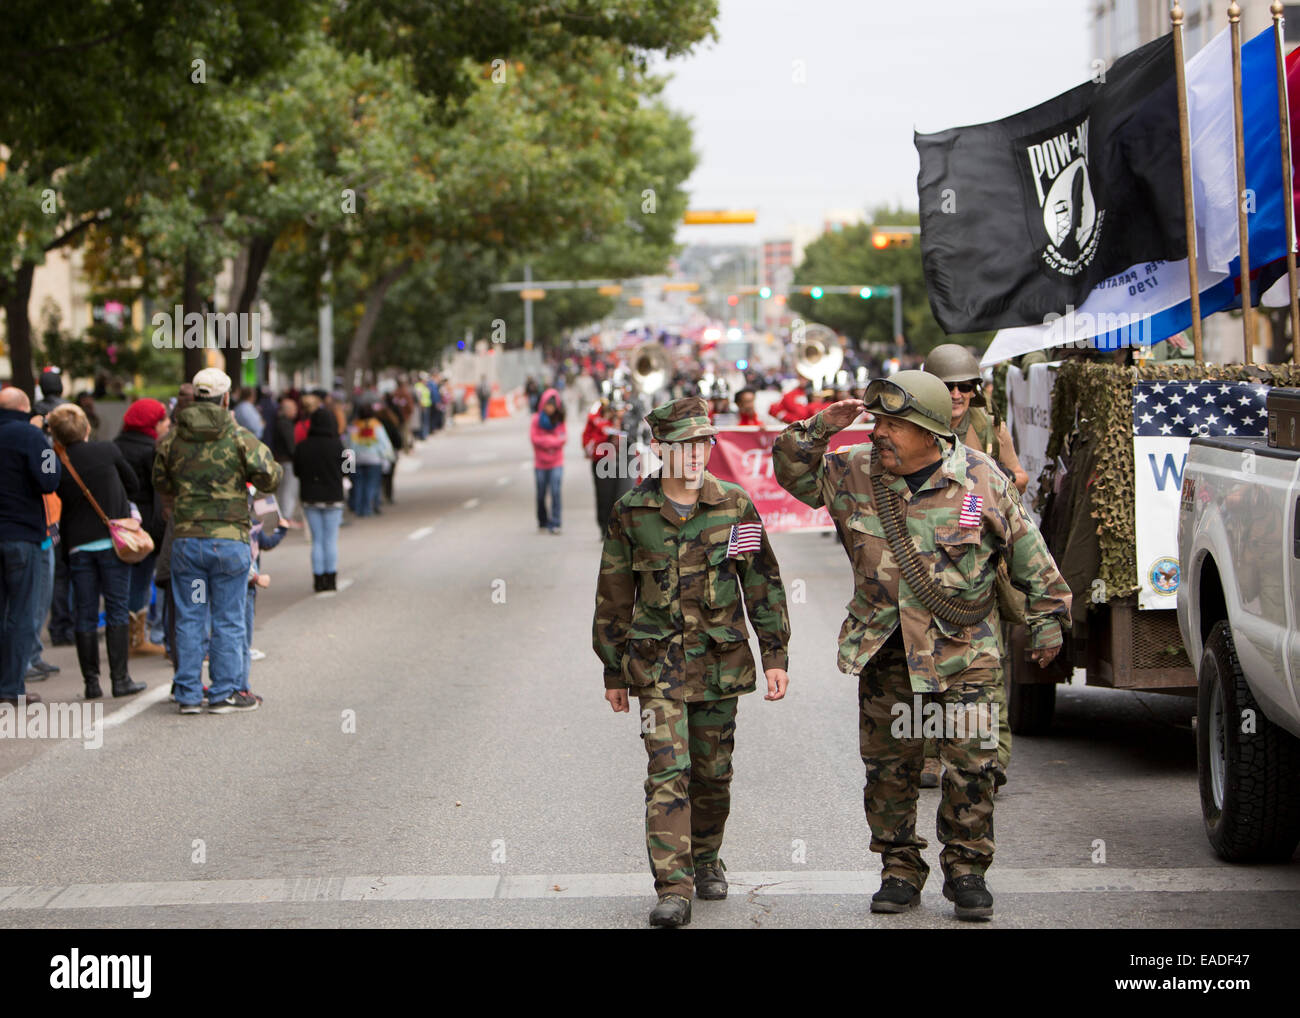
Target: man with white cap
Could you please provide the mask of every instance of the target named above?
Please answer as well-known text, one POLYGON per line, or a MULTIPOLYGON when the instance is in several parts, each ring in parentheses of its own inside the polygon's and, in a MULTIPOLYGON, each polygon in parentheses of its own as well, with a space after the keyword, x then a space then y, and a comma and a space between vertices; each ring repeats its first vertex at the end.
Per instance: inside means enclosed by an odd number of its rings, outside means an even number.
POLYGON ((229 411, 231 379, 218 368, 204 368, 193 377, 195 401, 177 414, 175 426, 159 441, 152 478, 174 520, 171 566, 171 587, 176 615, 176 698, 181 714, 201 713, 203 644, 211 611, 209 714, 256 710, 261 700, 244 689, 245 615, 246 591, 251 560, 247 484, 269 493, 278 488, 284 472, 267 446, 235 422, 229 411))

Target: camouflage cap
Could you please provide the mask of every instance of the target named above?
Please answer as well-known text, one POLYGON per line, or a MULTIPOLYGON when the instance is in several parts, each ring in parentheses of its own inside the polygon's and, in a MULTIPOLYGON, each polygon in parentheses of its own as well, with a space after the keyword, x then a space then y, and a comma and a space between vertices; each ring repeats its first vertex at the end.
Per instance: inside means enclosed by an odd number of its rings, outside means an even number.
POLYGON ((698 397, 687 397, 659 405, 644 417, 654 439, 661 442, 677 442, 716 435, 717 430, 709 421, 706 399, 698 397))

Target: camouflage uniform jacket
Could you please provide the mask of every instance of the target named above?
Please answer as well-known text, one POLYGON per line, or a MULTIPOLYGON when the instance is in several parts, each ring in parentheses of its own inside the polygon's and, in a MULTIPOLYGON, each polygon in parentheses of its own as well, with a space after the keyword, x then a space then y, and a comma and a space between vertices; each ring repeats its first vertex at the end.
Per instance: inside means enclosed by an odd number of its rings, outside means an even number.
POLYGON ((220 538, 248 543, 250 533, 247 482, 266 492, 273 492, 281 482, 284 470, 274 459, 270 449, 232 419, 229 411, 211 403, 195 403, 178 412, 175 425, 158 443, 152 474, 154 486, 165 496, 171 496, 175 538, 220 538))
POLYGON ((762 524, 758 513, 743 488, 704 472, 696 511, 682 524, 661 490, 658 475, 651 476, 615 503, 605 538, 596 595, 592 645, 604 666, 605 689, 630 688, 631 694, 692 702, 724 699, 755 690, 756 674, 745 621, 745 609, 758 635, 763 668, 787 668, 788 619, 783 582, 765 530, 758 550, 729 554, 733 524, 762 524))
POLYGON ((788 426, 774 445, 774 472, 781 486, 812 508, 826 505, 842 536, 853 568, 855 588, 840 634, 838 665, 842 672, 858 674, 901 623, 913 691, 943 691, 968 668, 993 669, 1001 667, 998 608, 975 626, 961 627, 933 617, 903 580, 870 497, 870 474, 881 474, 887 486, 902 495, 909 534, 940 589, 950 597, 979 602, 993 586, 1000 555, 1006 559, 1012 584, 1028 594, 1026 615, 1033 649, 1057 646, 1063 641, 1058 620, 1068 620, 1071 595, 1036 526, 1025 512, 1016 491, 989 455, 956 444, 914 496, 905 481, 882 468, 868 442, 826 452, 829 431, 820 416, 788 426), (961 526, 962 505, 970 495, 980 498, 978 524, 961 526))

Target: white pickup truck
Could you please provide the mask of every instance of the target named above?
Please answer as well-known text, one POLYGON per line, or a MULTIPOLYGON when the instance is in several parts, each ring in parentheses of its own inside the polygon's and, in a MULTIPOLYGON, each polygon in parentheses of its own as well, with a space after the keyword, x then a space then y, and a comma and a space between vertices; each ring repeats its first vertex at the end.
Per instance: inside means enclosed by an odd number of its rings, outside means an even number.
MULTIPOLYGON (((1185 647, 1198 675, 1196 736, 1201 803, 1207 835, 1216 853, 1228 861, 1289 861, 1300 841, 1300 450, 1275 447, 1260 439, 1192 438, 1183 475, 1178 542, 1181 580, 1177 595, 1178 620, 1185 647)), ((1270 435, 1275 435, 1275 397, 1300 396, 1300 391, 1275 389, 1269 394, 1270 435)))

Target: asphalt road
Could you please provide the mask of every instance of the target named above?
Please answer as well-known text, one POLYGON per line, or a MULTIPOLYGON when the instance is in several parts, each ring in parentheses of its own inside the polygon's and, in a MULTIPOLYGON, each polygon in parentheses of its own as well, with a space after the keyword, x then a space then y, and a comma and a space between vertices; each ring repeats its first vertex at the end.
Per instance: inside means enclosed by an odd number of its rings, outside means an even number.
MULTIPOLYGON (((561 536, 537 533, 526 421, 518 417, 437 435, 401 465, 395 506, 342 530, 339 594, 312 595, 306 537, 296 532, 263 558, 273 586, 261 596, 255 643, 268 657, 253 665, 253 687, 267 702, 250 715, 180 716, 166 699, 169 666, 153 658, 132 665, 151 690, 127 702, 112 702, 99 749, 73 742, 0 740, 0 927, 642 927, 653 898, 641 827, 644 760, 633 715, 613 715, 605 703, 589 633, 599 547, 591 479, 571 419, 561 536)), ((835 671, 835 640, 852 581, 836 542, 814 533, 773 537, 788 590, 807 591, 792 604, 791 689, 784 703, 746 696, 739 712, 732 813, 724 851, 733 888, 727 902, 697 903, 691 927, 1230 928, 1300 926, 1300 865, 1231 867, 1215 858, 1201 829, 1189 700, 1073 687, 1060 689, 1055 730, 1047 737, 1017 738, 1008 785, 996 803, 997 857, 988 877, 998 913, 988 925, 959 924, 940 895, 939 844, 932 836, 938 791, 922 792, 921 815, 932 873, 919 909, 907 916, 871 916, 867 906, 880 872, 862 813, 854 680, 835 671)), ((75 699, 80 689, 71 647, 48 654, 64 673, 36 688, 49 697, 75 699)))

